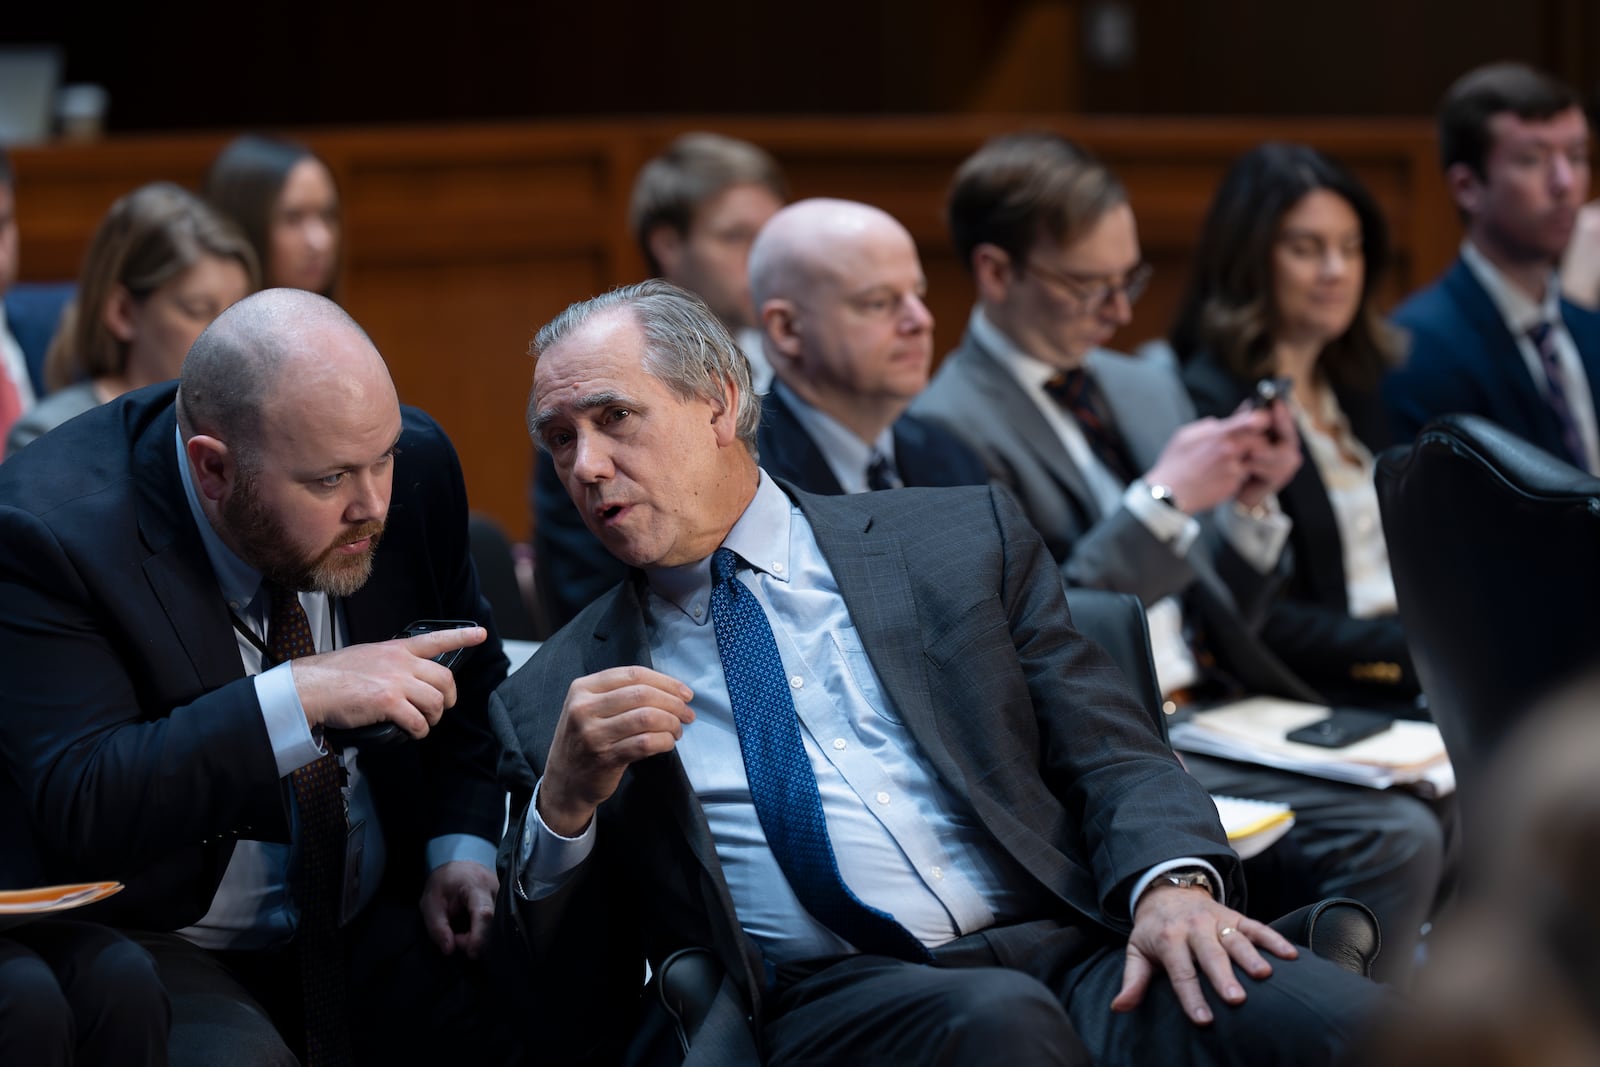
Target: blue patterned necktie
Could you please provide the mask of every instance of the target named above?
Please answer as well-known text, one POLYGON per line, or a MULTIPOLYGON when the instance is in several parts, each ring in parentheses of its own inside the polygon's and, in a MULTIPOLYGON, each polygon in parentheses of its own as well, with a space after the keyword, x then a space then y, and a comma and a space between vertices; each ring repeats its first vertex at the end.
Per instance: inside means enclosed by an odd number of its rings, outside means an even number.
POLYGON ((740 561, 732 550, 720 547, 712 557, 712 618, 750 789, 760 824, 777 861, 803 906, 818 920, 863 952, 912 960, 929 960, 928 950, 889 914, 861 902, 841 880, 828 833, 815 776, 804 748, 794 703, 769 621, 754 593, 736 579, 740 561))
MULTIPOLYGON (((301 915, 296 937, 305 1006, 306 1062, 313 1067, 353 1063, 348 1024, 344 951, 338 917, 347 823, 342 792, 343 770, 336 755, 327 754, 292 772, 291 781, 299 816, 299 867, 291 888, 301 915)), ((315 654, 316 649, 307 617, 295 591, 269 582, 268 657, 276 663, 315 654)))
POLYGON ((1579 469, 1588 470, 1587 457, 1567 393, 1564 370, 1560 361, 1553 329, 1549 322, 1539 322, 1528 330, 1528 335, 1535 347, 1546 376, 1546 400, 1556 418, 1561 439, 1570 459, 1579 469))

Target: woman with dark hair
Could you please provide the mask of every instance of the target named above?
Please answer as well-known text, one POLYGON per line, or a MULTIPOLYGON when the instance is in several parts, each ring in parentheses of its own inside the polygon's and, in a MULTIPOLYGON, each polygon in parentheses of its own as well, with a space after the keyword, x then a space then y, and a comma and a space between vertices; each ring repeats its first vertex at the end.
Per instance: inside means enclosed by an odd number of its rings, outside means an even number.
POLYGON ((1361 184, 1333 160, 1303 144, 1267 143, 1246 154, 1227 172, 1204 223, 1191 278, 1170 338, 1197 408, 1203 414, 1226 416, 1254 394, 1259 379, 1280 378, 1307 460, 1278 500, 1293 522, 1294 575, 1263 625, 1262 636, 1281 658, 1331 701, 1398 707, 1414 704, 1418 689, 1401 628, 1373 481, 1374 456, 1389 442, 1377 385, 1398 346, 1372 304, 1388 254, 1387 228, 1377 206, 1361 184))
POLYGON ((265 286, 305 289, 333 299, 340 267, 341 227, 339 195, 330 169, 307 146, 293 142, 246 134, 229 143, 212 164, 201 191, 213 206, 236 222, 248 237, 261 263, 265 286))
POLYGON ((45 376, 51 393, 14 424, 6 442, 6 455, 14 453, 48 430, 129 390, 175 378, 192 343, 219 313, 258 288, 260 275, 255 254, 239 229, 193 194, 171 183, 157 182, 139 188, 114 202, 91 240, 73 299, 45 356, 45 376))

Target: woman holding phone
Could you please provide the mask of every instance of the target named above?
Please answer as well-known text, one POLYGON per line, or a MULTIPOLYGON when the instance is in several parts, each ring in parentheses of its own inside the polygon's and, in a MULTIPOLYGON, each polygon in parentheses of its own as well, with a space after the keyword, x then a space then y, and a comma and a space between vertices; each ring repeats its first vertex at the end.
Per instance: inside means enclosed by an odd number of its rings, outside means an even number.
POLYGON ((1246 154, 1227 172, 1204 222, 1190 281, 1169 339, 1200 414, 1227 415, 1244 400, 1287 404, 1299 431, 1305 461, 1278 501, 1293 523, 1294 574, 1263 625, 1262 636, 1284 661, 1331 701, 1401 709, 1415 704, 1418 688, 1400 624, 1373 479, 1374 457, 1388 442, 1377 386, 1398 345, 1372 303, 1388 254, 1387 226, 1367 190, 1336 162, 1304 144, 1267 143, 1246 154))

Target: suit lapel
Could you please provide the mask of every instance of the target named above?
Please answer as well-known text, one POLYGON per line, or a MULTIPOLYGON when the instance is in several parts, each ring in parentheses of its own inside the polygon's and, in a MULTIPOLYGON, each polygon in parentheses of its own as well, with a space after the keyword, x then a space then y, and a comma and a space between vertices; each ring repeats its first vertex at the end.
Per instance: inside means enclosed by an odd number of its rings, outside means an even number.
POLYGON ((762 398, 762 424, 759 441, 762 465, 774 475, 807 487, 809 491, 832 495, 842 494, 843 490, 819 448, 774 388, 762 398))
POLYGON ((1521 427, 1528 438, 1540 447, 1559 456, 1567 454, 1556 423, 1539 385, 1534 380, 1523 355, 1493 300, 1464 261, 1459 258, 1443 282, 1447 291, 1481 343, 1484 376, 1491 408, 1512 409, 1496 419, 1513 427, 1521 427))
POLYGON ((973 390, 989 397, 992 410, 1015 439, 1036 455, 1042 468, 1048 471, 1076 501, 1083 513, 1097 517, 1102 514, 1093 494, 1056 433, 1030 396, 1026 394, 1012 373, 983 348, 969 332, 961 349, 951 358, 960 360, 973 390))
POLYGON ((141 536, 149 553, 143 564, 145 578, 162 608, 178 644, 184 648, 204 691, 215 689, 243 677, 244 671, 231 621, 189 506, 177 465, 175 416, 170 403, 139 431, 131 455, 141 536))
POLYGON ((836 579, 851 620, 889 699, 947 785, 965 798, 967 776, 946 747, 934 711, 935 705, 926 674, 923 635, 906 559, 899 539, 878 528, 870 516, 857 525, 835 520, 834 514, 803 494, 792 493, 812 526, 813 534, 836 579))
MULTIPOLYGON (((748 943, 740 925, 703 808, 699 805, 682 763, 675 751, 637 762, 628 772, 634 779, 632 789, 642 791, 645 804, 664 804, 682 834, 682 839, 696 859, 718 905, 708 916, 724 966, 738 969, 755 1011, 759 1013, 762 984, 753 968, 748 943)), ((625 664, 652 665, 643 625, 644 616, 639 572, 630 570, 598 621, 582 657, 585 675, 625 664)), ((637 795, 630 803, 640 803, 637 795)))

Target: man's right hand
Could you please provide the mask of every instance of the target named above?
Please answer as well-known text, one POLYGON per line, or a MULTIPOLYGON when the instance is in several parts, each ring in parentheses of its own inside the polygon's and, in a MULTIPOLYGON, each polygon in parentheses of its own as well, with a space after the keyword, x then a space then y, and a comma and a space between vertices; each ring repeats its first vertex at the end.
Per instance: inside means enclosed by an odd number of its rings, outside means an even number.
POLYGON ((637 761, 672 749, 681 737, 683 728, 696 717, 688 705, 693 691, 676 679, 646 667, 625 665, 576 679, 569 688, 539 788, 538 811, 548 829, 564 837, 575 837, 584 831, 598 806, 613 794, 626 767, 637 761))
POLYGON ((1238 494, 1250 474, 1245 461, 1252 448, 1260 444, 1272 422, 1268 411, 1245 410, 1223 419, 1202 418, 1180 427, 1169 440, 1155 463, 1144 477, 1151 485, 1163 485, 1172 490, 1174 502, 1185 514, 1196 515, 1231 500, 1238 494))
POLYGON ((310 725, 347 729, 390 720, 414 738, 423 738, 458 697, 453 672, 432 659, 447 651, 479 644, 488 638, 483 627, 463 627, 436 631, 403 639, 354 646, 291 661, 294 682, 310 725))

